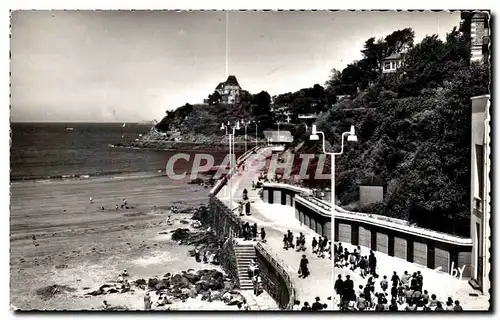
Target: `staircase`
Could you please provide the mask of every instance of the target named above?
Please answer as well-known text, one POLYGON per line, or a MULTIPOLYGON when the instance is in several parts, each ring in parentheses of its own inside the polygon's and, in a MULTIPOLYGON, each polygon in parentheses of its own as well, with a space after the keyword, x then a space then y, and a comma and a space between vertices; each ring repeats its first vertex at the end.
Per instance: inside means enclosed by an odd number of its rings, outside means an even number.
POLYGON ((252 278, 249 277, 248 273, 248 269, 251 263, 252 259, 256 258, 256 254, 255 249, 253 242, 249 241, 239 241, 241 242, 234 246, 234 250, 236 258, 240 288, 242 290, 253 290, 252 278))

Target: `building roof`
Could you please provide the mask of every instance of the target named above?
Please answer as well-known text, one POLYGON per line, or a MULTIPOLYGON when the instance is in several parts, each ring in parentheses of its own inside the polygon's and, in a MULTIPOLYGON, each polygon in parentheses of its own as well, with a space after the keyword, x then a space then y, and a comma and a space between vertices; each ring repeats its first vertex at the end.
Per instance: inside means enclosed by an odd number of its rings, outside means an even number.
POLYGON ((395 53, 383 59, 384 60, 397 60, 402 58, 402 54, 400 53, 395 53))
POLYGON ((238 82, 235 76, 234 75, 230 75, 225 82, 222 82, 218 84, 215 90, 223 89, 226 85, 235 86, 236 86, 240 87, 238 82))
POLYGON ((289 143, 293 142, 293 137, 290 131, 286 130, 280 130, 278 136, 278 131, 270 130, 264 130, 263 133, 266 139, 272 139, 272 142, 276 143, 277 142, 285 143, 289 143))
POLYGON ((225 84, 228 85, 239 86, 239 84, 235 76, 234 75, 230 75, 226 81, 225 84))

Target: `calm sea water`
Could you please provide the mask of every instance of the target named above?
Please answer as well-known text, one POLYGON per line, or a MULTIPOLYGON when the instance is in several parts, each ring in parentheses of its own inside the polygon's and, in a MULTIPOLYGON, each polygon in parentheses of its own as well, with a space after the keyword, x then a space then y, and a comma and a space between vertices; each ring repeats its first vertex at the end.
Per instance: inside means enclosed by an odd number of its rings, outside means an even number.
MULTIPOLYGON (((168 160, 175 152, 140 149, 114 148, 109 145, 139 138, 139 134, 146 134, 150 129, 151 125, 128 124, 124 127, 119 123, 75 123, 71 124, 51 123, 12 123, 11 128, 11 180, 33 180, 56 179, 86 175, 93 177, 138 173, 151 174, 159 174, 158 170, 164 171, 168 160)), ((194 152, 190 154, 191 162, 176 161, 174 171, 179 172, 191 171, 194 152)), ((226 155, 222 153, 214 153, 215 165, 220 164, 226 155)))

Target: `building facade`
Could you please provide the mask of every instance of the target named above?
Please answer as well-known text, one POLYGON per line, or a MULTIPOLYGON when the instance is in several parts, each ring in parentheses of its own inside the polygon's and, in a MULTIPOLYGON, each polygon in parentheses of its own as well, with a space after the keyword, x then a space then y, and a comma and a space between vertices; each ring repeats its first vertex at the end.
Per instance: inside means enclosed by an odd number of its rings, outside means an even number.
POLYGON ((396 53, 389 56, 382 60, 382 71, 384 74, 396 72, 398 68, 400 68, 402 64, 403 57, 402 53, 396 53))
POLYGON ((470 209, 471 207, 470 231, 472 242, 472 266, 471 285, 475 288, 479 290, 485 295, 489 295, 490 283, 490 273, 491 269, 490 262, 491 239, 490 216, 490 171, 491 167, 490 162, 490 116, 489 112, 490 102, 490 95, 471 97, 472 105, 471 146, 471 170, 470 209))
POLYGON ((228 104, 235 104, 240 102, 240 98, 241 88, 235 76, 234 75, 230 75, 225 82, 221 82, 216 88, 215 91, 219 93, 222 99, 222 102, 228 104))
POLYGON ((464 33, 470 35, 471 45, 471 61, 476 61, 486 63, 488 63, 490 50, 489 49, 490 40, 489 23, 489 14, 485 12, 463 12, 461 15, 461 19, 460 30, 464 33))

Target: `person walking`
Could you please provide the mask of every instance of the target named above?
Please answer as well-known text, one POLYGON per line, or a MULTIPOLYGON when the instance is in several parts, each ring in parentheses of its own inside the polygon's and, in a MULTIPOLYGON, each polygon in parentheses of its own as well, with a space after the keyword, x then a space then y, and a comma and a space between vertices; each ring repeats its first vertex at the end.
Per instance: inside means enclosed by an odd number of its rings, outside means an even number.
POLYGON ((257 232, 258 228, 257 227, 257 223, 253 223, 255 224, 252 227, 252 237, 254 241, 257 239, 257 232))
POLYGON ((337 279, 334 285, 334 288, 337 294, 341 297, 342 297, 344 285, 344 281, 342 279, 342 275, 339 274, 337 279))
POLYGON ((377 264, 376 258, 372 250, 370 250, 370 252, 368 264, 370 269, 370 273, 374 275, 376 274, 376 262, 377 264))
POLYGON ((309 274, 308 266, 309 262, 305 255, 302 255, 302 257, 300 261, 299 270, 299 277, 306 278, 309 274))
POLYGON ((152 303, 151 298, 149 292, 146 292, 146 294, 144 298, 144 309, 148 311, 152 309, 151 308, 152 303))
POLYGON ((283 239, 283 243, 284 247, 282 247, 286 250, 288 250, 288 238, 287 234, 284 234, 283 239))
POLYGON ((266 234, 265 230, 262 226, 260 233, 261 239, 261 241, 265 243, 267 241, 265 240, 266 234))
POLYGON ((317 251, 317 248, 318 242, 315 237, 313 237, 312 244, 312 252, 314 255, 317 251))

